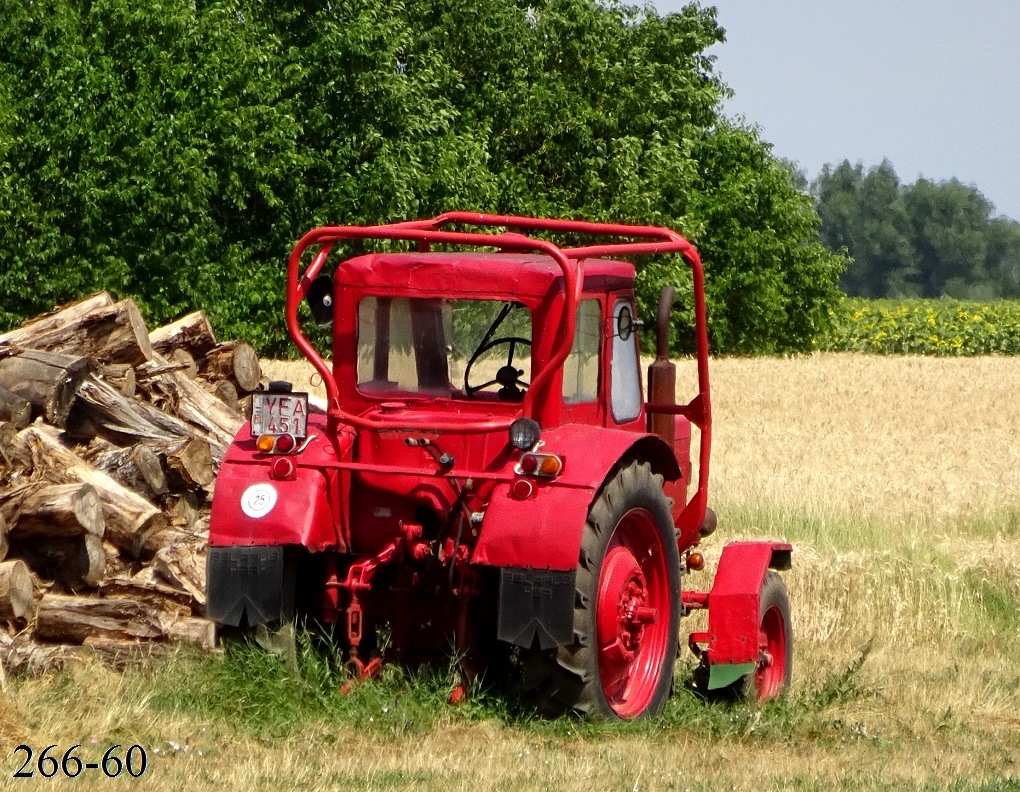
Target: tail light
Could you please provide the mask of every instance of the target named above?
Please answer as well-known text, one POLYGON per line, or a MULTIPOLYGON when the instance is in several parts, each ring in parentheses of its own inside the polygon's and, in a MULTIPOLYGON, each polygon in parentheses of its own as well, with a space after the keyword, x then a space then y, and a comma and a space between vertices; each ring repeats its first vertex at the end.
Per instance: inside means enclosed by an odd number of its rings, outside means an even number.
POLYGON ((297 439, 291 434, 274 435, 270 434, 261 434, 256 440, 256 446, 259 451, 266 454, 288 454, 294 452, 297 447, 297 439))
POLYGON ((559 475, 563 468, 563 459, 554 454, 529 452, 522 455, 518 464, 515 469, 516 474, 551 478, 559 475))

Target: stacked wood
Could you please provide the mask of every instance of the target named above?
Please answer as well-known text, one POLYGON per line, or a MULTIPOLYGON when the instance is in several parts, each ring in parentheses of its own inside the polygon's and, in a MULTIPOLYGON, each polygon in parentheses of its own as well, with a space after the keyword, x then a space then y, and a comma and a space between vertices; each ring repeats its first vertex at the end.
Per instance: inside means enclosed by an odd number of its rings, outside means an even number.
POLYGON ((39 602, 36 614, 35 634, 42 639, 53 639, 67 643, 83 644, 90 637, 126 640, 163 638, 164 628, 160 621, 160 614, 143 602, 128 598, 106 599, 55 594, 47 594, 39 602))
POLYGON ((90 653, 116 661, 150 653, 142 647, 182 641, 210 650, 215 642, 213 624, 205 619, 205 540, 214 478, 228 446, 245 419, 239 410, 240 397, 260 387, 261 371, 255 351, 243 341, 219 343, 201 310, 150 332, 134 303, 101 293, 52 312, 0 336, 0 667, 35 670, 77 662, 90 653))
POLYGON ((125 553, 138 557, 145 533, 164 528, 168 521, 160 508, 140 495, 117 482, 114 478, 90 465, 73 451, 62 444, 59 433, 45 425, 34 424, 20 433, 19 437, 31 454, 37 475, 45 475, 55 480, 78 481, 93 485, 103 503, 106 520, 105 538, 125 553))

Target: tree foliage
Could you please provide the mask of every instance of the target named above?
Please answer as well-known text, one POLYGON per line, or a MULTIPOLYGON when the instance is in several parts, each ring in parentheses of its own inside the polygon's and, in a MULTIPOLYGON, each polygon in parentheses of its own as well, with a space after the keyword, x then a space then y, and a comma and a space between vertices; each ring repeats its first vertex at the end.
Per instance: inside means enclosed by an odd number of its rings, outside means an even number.
MULTIPOLYGON (((333 0, 324 4, 238 0, 91 0, 0 1, 0 239, 1 324, 6 325, 99 287, 137 298, 152 321, 163 321, 197 306, 205 307, 223 334, 246 337, 271 355, 287 348, 282 325, 283 263, 294 240, 314 224, 383 222, 462 209, 668 225, 684 233, 702 249, 707 274, 712 338, 720 352, 805 350, 827 319, 843 259, 818 244, 815 211, 754 131, 733 124, 720 115, 724 88, 705 49, 723 38, 713 10, 691 5, 674 15, 590 0, 405 0, 384 4, 367 0, 333 0)), ((645 268, 638 293, 647 310, 661 284, 683 278, 676 261, 645 268)))
POLYGON ((936 182, 921 178, 911 185, 901 184, 888 160, 865 171, 864 166, 846 161, 835 167, 826 166, 812 185, 821 221, 820 237, 833 250, 847 249, 853 260, 841 279, 841 285, 849 295, 865 297, 910 296, 983 299, 1020 296, 1020 223, 994 215, 994 208, 977 189, 955 180, 936 182))

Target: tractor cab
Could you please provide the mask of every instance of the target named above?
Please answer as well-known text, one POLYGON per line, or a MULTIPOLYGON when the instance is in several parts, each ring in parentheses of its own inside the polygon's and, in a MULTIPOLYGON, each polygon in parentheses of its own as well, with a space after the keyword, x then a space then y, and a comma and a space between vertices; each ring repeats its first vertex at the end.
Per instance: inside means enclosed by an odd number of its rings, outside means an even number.
POLYGON ((549 256, 511 253, 423 253, 379 253, 347 260, 334 273, 330 298, 334 306, 333 371, 341 407, 355 414, 376 413, 384 403, 392 420, 403 411, 485 417, 519 414, 531 389, 536 420, 549 427, 569 422, 642 428, 643 411, 633 293, 634 267, 628 263, 601 259, 586 259, 580 267, 580 290, 573 304, 574 330, 568 353, 558 365, 553 360, 564 336, 565 277, 549 256))

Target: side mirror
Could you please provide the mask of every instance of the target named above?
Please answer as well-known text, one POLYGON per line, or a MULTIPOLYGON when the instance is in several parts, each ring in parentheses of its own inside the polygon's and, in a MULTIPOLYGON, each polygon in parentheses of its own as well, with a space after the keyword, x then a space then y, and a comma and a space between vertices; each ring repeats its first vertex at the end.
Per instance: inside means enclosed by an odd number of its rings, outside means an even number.
POLYGON ((327 275, 320 275, 311 283, 306 294, 305 299, 311 311, 313 319, 318 326, 324 328, 331 327, 333 320, 333 288, 332 279, 327 275))

